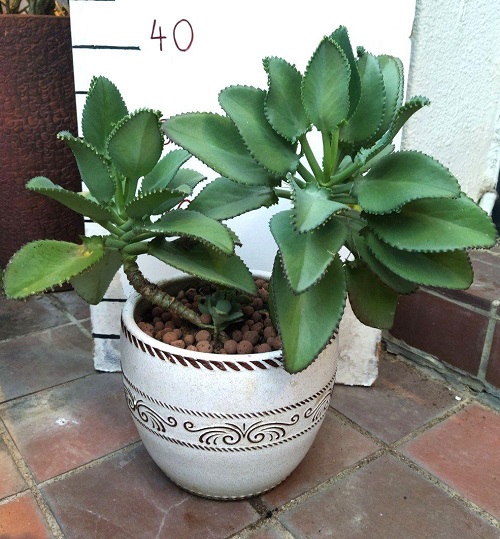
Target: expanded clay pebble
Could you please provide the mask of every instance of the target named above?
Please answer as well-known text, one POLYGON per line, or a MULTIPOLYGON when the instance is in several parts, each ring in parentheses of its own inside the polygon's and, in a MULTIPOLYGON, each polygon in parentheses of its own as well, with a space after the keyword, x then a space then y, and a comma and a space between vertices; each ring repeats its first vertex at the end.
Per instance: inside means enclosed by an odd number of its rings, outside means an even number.
POLYGON ((244 340, 243 340, 237 344, 237 353, 240 354, 251 354, 253 351, 253 346, 251 342, 244 340))
POLYGON ((195 335, 195 339, 197 343, 204 341, 209 341, 211 337, 209 331, 205 330, 199 330, 195 335))
POLYGON ((260 353, 264 353, 272 351, 272 350, 271 346, 267 343, 264 343, 257 345, 254 349, 255 352, 260 353))
POLYGON ((224 349, 227 354, 234 354, 237 352, 237 348, 238 344, 235 340, 229 340, 224 343, 224 349))
POLYGON ((184 349, 186 346, 185 341, 181 339, 177 339, 179 340, 176 340, 171 343, 169 343, 173 346, 184 349))
POLYGON ((258 332, 251 330, 248 331, 244 332, 242 336, 243 340, 244 341, 241 342, 246 341, 250 342, 253 346, 257 344, 259 340, 259 336, 258 332))
POLYGON ((213 349, 213 348, 210 342, 206 340, 202 340, 196 344, 196 349, 201 352, 208 353, 212 353, 213 349))

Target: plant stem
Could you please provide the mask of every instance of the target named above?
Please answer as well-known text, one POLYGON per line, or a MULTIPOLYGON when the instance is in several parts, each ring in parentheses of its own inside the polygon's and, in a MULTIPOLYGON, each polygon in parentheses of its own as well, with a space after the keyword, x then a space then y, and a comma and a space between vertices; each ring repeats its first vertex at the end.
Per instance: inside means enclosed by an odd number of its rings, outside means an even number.
MULTIPOLYGON (((316 181, 314 175, 301 163, 300 162, 297 168, 297 173, 307 182, 311 183, 316 181)), ((299 178, 295 178, 295 181, 298 183, 299 178)))
POLYGON ((123 231, 118 227, 112 223, 108 222, 98 222, 98 224, 104 228, 109 232, 114 235, 118 237, 120 237, 123 235, 123 231))
POLYGON ((307 139, 305 135, 302 135, 300 138, 301 147, 312 170, 316 181, 318 184, 322 180, 323 172, 314 155, 307 139))
POLYGON ((137 242, 125 246, 122 251, 130 255, 136 256, 142 254, 146 254, 148 251, 148 245, 141 242, 137 242))
POLYGON ((321 185, 325 185, 328 181, 332 172, 331 151, 331 144, 330 137, 329 133, 322 131, 323 153, 323 176, 320 182, 321 185))
POLYGON ((357 161, 348 166, 337 174, 332 176, 329 182, 324 187, 332 187, 332 186, 340 183, 346 179, 351 176, 361 168, 362 164, 357 161))
POLYGON ((206 328, 213 328, 210 326, 202 323, 199 316, 193 311, 180 302, 144 277, 137 264, 135 255, 132 257, 126 257, 123 262, 124 270, 129 282, 136 291, 153 305, 157 305, 177 314, 182 318, 199 327, 206 328))
POLYGON ((274 190, 275 194, 280 198, 291 199, 292 197, 292 193, 290 189, 279 187, 275 187, 274 190))

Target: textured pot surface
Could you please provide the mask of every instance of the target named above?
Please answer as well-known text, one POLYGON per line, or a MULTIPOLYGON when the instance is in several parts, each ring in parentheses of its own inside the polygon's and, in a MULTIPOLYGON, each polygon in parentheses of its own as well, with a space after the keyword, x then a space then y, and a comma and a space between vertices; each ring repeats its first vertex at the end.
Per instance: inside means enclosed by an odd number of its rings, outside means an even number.
POLYGON ((122 321, 122 370, 127 402, 143 442, 151 456, 168 477, 187 490, 206 497, 232 499, 251 496, 270 489, 285 479, 301 461, 310 447, 327 411, 333 386, 338 354, 337 340, 333 342, 306 371, 291 376, 283 369, 279 352, 247 355, 217 355, 179 349, 150 338, 137 327, 134 316, 141 303, 139 295, 135 294, 125 304, 122 321))
POLYGON ((46 176, 63 187, 75 191, 81 191, 81 182, 77 166, 72 153, 65 143, 56 139, 58 131, 68 130, 77 135, 77 122, 71 40, 69 17, 25 15, 0 15, 0 53, 2 60, 0 71, 0 191, 0 266, 4 266, 15 251, 28 242, 36 239, 49 238, 80 243, 79 235, 83 234, 83 218, 60 204, 43 196, 27 191, 24 186, 34 176, 46 176))

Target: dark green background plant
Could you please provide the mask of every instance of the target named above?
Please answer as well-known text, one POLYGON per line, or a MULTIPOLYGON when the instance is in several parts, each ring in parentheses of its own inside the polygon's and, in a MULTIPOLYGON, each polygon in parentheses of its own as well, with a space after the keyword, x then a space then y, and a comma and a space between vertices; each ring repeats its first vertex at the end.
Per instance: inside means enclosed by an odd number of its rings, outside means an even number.
POLYGON ((256 292, 252 274, 234 251, 239 238, 220 221, 261 206, 265 202, 257 189, 249 194, 247 186, 218 179, 185 209, 181 205, 204 176, 198 172, 182 167, 191 156, 186 150, 176 149, 163 156, 164 142, 160 112, 148 108, 129 112, 116 86, 104 77, 96 77, 91 82, 82 117, 83 139, 62 131, 58 136, 73 150, 83 180, 89 193, 77 193, 66 190, 44 177, 32 178, 27 185, 28 190, 47 196, 88 217, 108 231, 110 235, 83 237, 81 245, 53 240, 40 240, 29 243, 16 253, 5 270, 4 286, 7 297, 19 299, 47 290, 69 280, 79 295, 92 305, 100 302, 116 272, 122 265, 132 286, 152 303, 171 310, 200 327, 207 327, 196 314, 145 278, 137 266, 137 255, 148 254, 173 267, 207 281, 248 293, 256 292), (208 195, 213 188, 224 190, 224 197, 215 200, 208 195))
POLYGON ((423 97, 414 97, 403 104, 403 68, 400 59, 386 55, 375 56, 360 48, 354 55, 346 28, 340 27, 322 40, 310 59, 304 74, 284 59, 272 57, 263 60, 269 81, 267 90, 246 86, 230 86, 219 93, 219 103, 226 114, 190 113, 170 118, 164 125, 165 133, 173 140, 227 179, 206 188, 198 198, 223 196, 224 183, 237 182, 259 193, 268 200, 274 195, 292 200, 292 209, 276 213, 269 225, 280 250, 274 264, 271 282, 272 313, 282 337, 286 369, 296 373, 308 366, 329 342, 337 328, 348 296, 354 312, 360 321, 370 326, 389 329, 392 325, 398 297, 415 291, 418 285, 463 289, 470 287, 473 277, 467 249, 493 247, 497 235, 491 219, 464 193, 451 172, 431 157, 415 151, 395 151, 392 141, 406 121, 429 101, 423 97), (322 142, 321 158, 314 154, 309 138, 313 129, 319 132, 322 142), (349 257, 342 261, 338 253, 342 245, 348 249, 349 257))
POLYGON ((44 15, 56 15, 61 16, 69 14, 69 4, 67 0, 0 0, 0 14, 21 14, 44 15))

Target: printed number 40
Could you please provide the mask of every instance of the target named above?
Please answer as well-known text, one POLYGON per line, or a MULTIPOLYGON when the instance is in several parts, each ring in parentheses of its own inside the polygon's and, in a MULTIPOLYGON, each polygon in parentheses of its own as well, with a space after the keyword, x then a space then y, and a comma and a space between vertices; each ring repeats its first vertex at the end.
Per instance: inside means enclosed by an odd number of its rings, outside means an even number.
MULTIPOLYGON (((174 42, 176 48, 181 52, 185 52, 190 49, 193 42, 194 37, 194 33, 193 28, 190 22, 186 19, 181 19, 175 24, 173 28, 172 35, 174 42), (188 42, 186 46, 182 46, 179 42, 177 33, 181 31, 181 25, 187 25, 188 28, 187 33, 187 40, 188 42)), ((153 23, 150 39, 155 40, 153 39, 159 40, 160 51, 163 51, 163 40, 168 38, 162 34, 162 30, 161 26, 156 27, 156 18, 153 23)))

